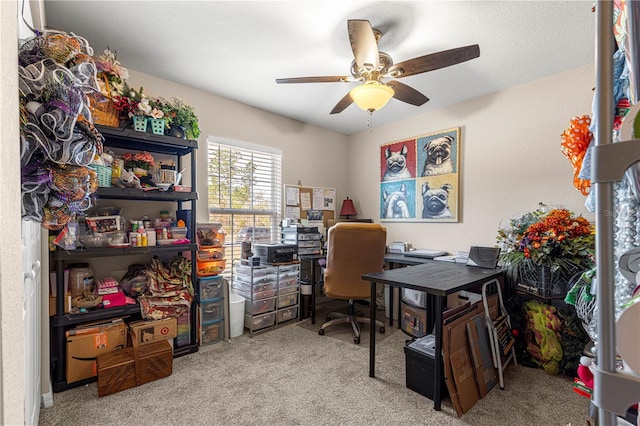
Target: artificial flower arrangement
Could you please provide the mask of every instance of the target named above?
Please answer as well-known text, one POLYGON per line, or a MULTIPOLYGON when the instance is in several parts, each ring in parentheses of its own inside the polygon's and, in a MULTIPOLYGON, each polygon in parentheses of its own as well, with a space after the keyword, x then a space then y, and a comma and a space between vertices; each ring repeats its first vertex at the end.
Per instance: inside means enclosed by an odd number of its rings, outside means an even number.
POLYGON ((117 59, 117 52, 108 48, 94 61, 96 65, 98 76, 105 76, 108 84, 108 88, 103 80, 99 78, 99 84, 102 94, 112 98, 122 94, 125 87, 125 81, 129 76, 128 69, 123 66, 117 59))
POLYGON ((173 97, 169 100, 158 100, 161 106, 167 119, 169 124, 183 127, 185 129, 186 137, 189 139, 196 139, 200 136, 200 131, 198 122, 198 118, 192 106, 187 104, 181 99, 177 97, 173 97))
POLYGON ((155 164, 153 156, 149 153, 145 151, 146 152, 138 152, 134 154, 130 153, 126 153, 122 155, 122 159, 124 163, 124 169, 132 171, 135 173, 146 174, 155 164), (145 172, 140 172, 143 170, 145 172))
POLYGON ((141 86, 138 90, 131 88, 125 84, 124 94, 115 96, 114 101, 116 109, 125 113, 130 118, 134 116, 145 116, 158 119, 165 118, 162 101, 160 100, 152 100, 144 93, 144 89, 141 86))
POLYGON ((547 210, 545 205, 540 203, 538 209, 509 221, 509 227, 505 229, 499 229, 497 240, 501 250, 500 259, 501 265, 509 277, 515 280, 522 268, 548 267, 552 272, 565 276, 574 272, 578 269, 589 269, 594 266, 595 240, 591 224, 581 216, 577 216, 569 210, 562 208, 547 210))

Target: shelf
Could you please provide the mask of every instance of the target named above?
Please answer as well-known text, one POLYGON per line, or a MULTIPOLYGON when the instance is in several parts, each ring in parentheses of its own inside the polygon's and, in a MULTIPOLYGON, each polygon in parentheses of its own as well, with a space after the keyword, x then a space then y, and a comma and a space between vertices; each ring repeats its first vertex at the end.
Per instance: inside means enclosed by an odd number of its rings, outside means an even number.
POLYGON ((113 186, 111 187, 99 187, 96 193, 99 199, 115 199, 134 200, 157 201, 188 201, 197 200, 198 196, 196 192, 161 191, 157 190, 153 190, 145 191, 141 189, 131 188, 122 188, 113 186))
POLYGON ((52 254, 53 260, 65 260, 80 259, 94 257, 108 257, 119 256, 140 255, 151 254, 174 253, 178 251, 190 251, 197 250, 197 244, 191 243, 189 244, 176 244, 160 246, 135 247, 113 248, 81 248, 74 250, 65 250, 58 248, 52 254))
POLYGON ((136 131, 131 128, 125 128, 96 125, 96 129, 108 140, 105 144, 105 146, 127 149, 133 149, 180 156, 188 154, 199 147, 197 140, 188 140, 170 136, 156 135, 149 133, 136 131))
POLYGON ((109 308, 97 308, 93 310, 90 310, 85 313, 71 314, 67 314, 60 316, 53 316, 53 327, 65 327, 93 321, 97 321, 117 317, 122 317, 136 315, 141 315, 141 310, 140 306, 137 302, 135 305, 127 305, 119 307, 109 308))

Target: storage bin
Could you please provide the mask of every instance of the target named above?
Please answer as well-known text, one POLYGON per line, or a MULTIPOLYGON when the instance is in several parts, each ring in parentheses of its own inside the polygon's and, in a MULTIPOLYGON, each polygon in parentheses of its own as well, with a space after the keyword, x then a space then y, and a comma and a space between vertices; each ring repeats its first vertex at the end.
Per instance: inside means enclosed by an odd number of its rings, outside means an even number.
MULTIPOLYGON (((434 375, 435 335, 427 335, 419 339, 407 343, 404 348, 406 363, 406 387, 431 399, 434 397, 434 385, 435 379, 434 375)), ((441 379, 441 397, 447 396, 443 372, 441 379)))
POLYGON ((414 337, 424 337, 427 333, 426 327, 427 321, 426 309, 419 308, 411 306, 401 301, 400 317, 401 319, 401 329, 408 334, 414 337))
POLYGON ((277 319, 278 323, 284 322, 289 320, 296 319, 298 315, 298 306, 294 306, 292 307, 277 311, 277 319))
POLYGON ((170 232, 170 238, 175 239, 181 239, 186 238, 187 234, 187 227, 170 227, 168 231, 170 232))
POLYGON ((266 284, 254 286, 250 283, 248 283, 241 281, 234 280, 233 288, 237 289, 246 293, 258 293, 270 291, 273 291, 274 293, 271 297, 275 296, 275 292, 277 287, 276 283, 273 282, 266 284))
POLYGON ((283 274, 287 274, 294 273, 297 277, 297 273, 299 270, 299 263, 294 263, 292 264, 286 265, 282 265, 279 267, 279 271, 281 275, 283 274))
POLYGON ((215 248, 210 248, 204 249, 200 247, 196 254, 197 260, 204 261, 219 260, 224 259, 225 255, 225 250, 223 247, 215 248))
POLYGON ((256 277, 262 277, 266 275, 275 275, 277 272, 277 268, 272 266, 261 266, 255 267, 239 264, 235 264, 235 272, 236 276, 245 276, 247 281, 251 281, 251 276, 256 277))
POLYGON ((206 345, 216 343, 222 341, 224 338, 224 319, 218 319, 220 320, 205 322, 203 321, 200 328, 200 345, 206 345))
MULTIPOLYGON (((269 290, 261 292, 253 292, 253 300, 260 300, 265 299, 272 298, 276 296, 276 289, 271 289, 273 290, 269 290)), ((247 291, 237 287, 235 289, 236 293, 248 300, 251 300, 251 291, 247 291)))
POLYGON ((296 276, 290 277, 281 278, 278 285, 280 289, 286 288, 287 287, 291 287, 296 285, 298 281, 297 274, 296 276))
POLYGON ((200 306, 201 310, 201 321, 205 322, 222 319, 224 315, 224 298, 219 299, 210 301, 201 300, 200 306))
POLYGON ((279 309, 282 308, 297 304, 298 300, 298 293, 294 292, 295 293, 283 294, 279 295, 277 299, 278 300, 277 305, 279 309))
POLYGON ((196 241, 200 249, 203 249, 215 247, 219 247, 223 245, 225 241, 225 234, 219 231, 222 226, 222 223, 199 223, 196 227, 196 241))
POLYGON ((426 308, 427 300, 427 293, 425 292, 410 289, 402 288, 401 291, 401 300, 406 303, 413 306, 417 307, 426 308))
POLYGON ((253 279, 249 276, 244 275, 240 274, 234 274, 234 279, 238 281, 244 282, 248 284, 252 284, 254 286, 272 285, 275 286, 277 281, 276 278, 277 278, 276 274, 272 274, 260 276, 254 276, 253 279))
POLYGON ((266 314, 255 316, 245 314, 245 326, 253 331, 275 325, 275 312, 271 312, 266 314))
POLYGON ((256 300, 251 301, 244 296, 245 298, 245 312, 252 315, 256 315, 261 314, 272 311, 275 309, 276 298, 256 300))
POLYGON ((223 283, 224 285, 224 279, 218 275, 213 277, 208 277, 202 278, 198 280, 199 284, 199 295, 202 300, 214 299, 223 296, 224 292, 223 283))
POLYGON ((216 275, 224 271, 226 262, 224 259, 221 260, 203 261, 196 259, 197 276, 211 276, 216 275))
POLYGON ((289 281, 288 285, 284 285, 280 284, 278 288, 278 294, 282 295, 288 293, 297 292, 299 287, 298 284, 297 279, 296 281, 290 282, 289 281))

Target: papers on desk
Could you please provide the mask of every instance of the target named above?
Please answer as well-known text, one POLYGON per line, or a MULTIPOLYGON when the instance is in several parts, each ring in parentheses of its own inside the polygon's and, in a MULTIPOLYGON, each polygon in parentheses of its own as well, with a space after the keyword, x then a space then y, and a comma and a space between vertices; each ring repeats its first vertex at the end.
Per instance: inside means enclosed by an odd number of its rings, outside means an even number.
POLYGON ((455 263, 456 261, 456 256, 454 255, 446 255, 442 256, 438 256, 434 258, 434 260, 439 261, 450 262, 455 263))
POLYGON ((405 256, 415 257, 419 257, 423 258, 432 259, 446 254, 446 252, 441 250, 425 249, 414 249, 416 250, 411 250, 404 252, 405 256))
POLYGON ((455 255, 450 255, 438 256, 434 258, 434 260, 441 261, 466 264, 468 260, 468 252, 460 251, 455 255))

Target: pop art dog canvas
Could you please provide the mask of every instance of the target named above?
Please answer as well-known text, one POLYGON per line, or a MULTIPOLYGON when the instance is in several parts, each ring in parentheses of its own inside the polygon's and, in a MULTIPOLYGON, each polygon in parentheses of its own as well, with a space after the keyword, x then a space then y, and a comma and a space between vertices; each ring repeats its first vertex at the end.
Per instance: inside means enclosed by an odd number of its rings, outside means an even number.
POLYGON ((460 184, 459 180, 460 158, 460 128, 451 128, 381 145, 379 154, 380 168, 380 220, 390 221, 455 222, 459 221, 459 204, 460 184))

